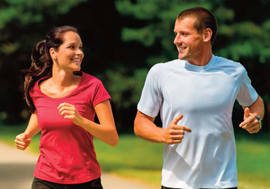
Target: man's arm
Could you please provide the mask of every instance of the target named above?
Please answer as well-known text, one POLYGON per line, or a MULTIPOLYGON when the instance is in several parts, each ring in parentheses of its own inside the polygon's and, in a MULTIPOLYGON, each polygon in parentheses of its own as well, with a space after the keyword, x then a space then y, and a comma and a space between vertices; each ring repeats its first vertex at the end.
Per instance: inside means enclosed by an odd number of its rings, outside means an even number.
POLYGON ((139 137, 145 140, 156 143, 165 143, 170 144, 181 143, 185 133, 185 131, 190 132, 191 132, 191 129, 187 127, 179 125, 177 125, 177 122, 183 118, 183 114, 175 118, 166 129, 158 127, 154 124, 154 117, 151 117, 144 114, 137 110, 137 114, 135 118, 134 125, 134 133, 139 137))
POLYGON ((249 108, 250 109, 250 113, 251 113, 256 116, 260 118, 261 119, 263 119, 265 111, 264 106, 264 104, 262 99, 259 95, 258 98, 249 108))
POLYGON ((239 126, 244 129, 245 129, 251 134, 259 132, 260 128, 260 126, 259 122, 256 118, 255 116, 259 117, 261 120, 263 119, 265 110, 264 109, 264 105, 263 101, 261 97, 258 97, 258 98, 251 106, 247 107, 243 107, 244 109, 244 120, 239 126))

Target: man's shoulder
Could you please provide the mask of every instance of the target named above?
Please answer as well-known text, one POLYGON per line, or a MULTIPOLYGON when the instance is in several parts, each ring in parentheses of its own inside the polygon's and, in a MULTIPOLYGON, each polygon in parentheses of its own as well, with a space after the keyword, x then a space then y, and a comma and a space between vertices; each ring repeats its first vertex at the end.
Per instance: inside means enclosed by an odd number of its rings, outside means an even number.
POLYGON ((215 56, 216 60, 216 64, 215 64, 216 66, 221 68, 224 69, 232 69, 237 70, 241 72, 245 70, 244 66, 239 62, 234 61, 230 59, 225 58, 223 57, 215 56))
POLYGON ((218 65, 225 65, 235 67, 243 67, 243 65, 239 62, 234 61, 230 59, 218 56, 215 56, 217 64, 218 65))
POLYGON ((151 72, 158 72, 158 73, 162 72, 162 73, 175 70, 175 68, 181 66, 182 60, 176 59, 174 60, 173 60, 166 62, 158 63, 152 66, 151 70, 150 68, 151 72))

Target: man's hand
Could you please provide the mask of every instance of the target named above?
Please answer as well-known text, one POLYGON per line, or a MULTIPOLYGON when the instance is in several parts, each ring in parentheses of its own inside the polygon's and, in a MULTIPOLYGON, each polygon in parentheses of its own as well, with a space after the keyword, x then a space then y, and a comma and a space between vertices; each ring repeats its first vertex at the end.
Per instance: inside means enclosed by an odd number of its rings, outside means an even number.
POLYGON ((185 131, 187 132, 191 132, 191 129, 187 127, 179 125, 177 125, 178 121, 180 121, 183 117, 182 113, 181 115, 177 117, 172 121, 168 127, 169 128, 164 129, 163 137, 163 141, 168 144, 170 144, 181 143, 184 137, 185 131))
POLYGON ((251 112, 250 114, 250 110, 247 106, 244 110, 244 120, 241 124, 240 122, 239 128, 240 127, 247 130, 250 134, 256 133, 260 131, 260 124, 259 122, 251 112))
POLYGON ((17 149, 21 150, 25 150, 29 145, 31 141, 31 138, 28 138, 28 135, 26 133, 22 133, 18 135, 17 135, 14 142, 15 142, 16 148, 17 146, 17 149))

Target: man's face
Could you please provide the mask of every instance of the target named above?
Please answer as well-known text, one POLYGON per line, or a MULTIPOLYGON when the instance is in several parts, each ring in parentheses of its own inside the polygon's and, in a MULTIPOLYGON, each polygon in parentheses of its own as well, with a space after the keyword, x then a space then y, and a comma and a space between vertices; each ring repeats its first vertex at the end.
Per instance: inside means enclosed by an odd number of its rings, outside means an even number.
POLYGON ((178 58, 180 59, 189 61, 190 63, 194 63, 199 59, 200 59, 203 54, 202 52, 203 38, 201 33, 200 35, 194 27, 194 23, 197 19, 193 17, 187 17, 179 21, 178 18, 175 23, 174 31, 176 36, 175 35, 174 44, 176 45, 178 52, 178 58))

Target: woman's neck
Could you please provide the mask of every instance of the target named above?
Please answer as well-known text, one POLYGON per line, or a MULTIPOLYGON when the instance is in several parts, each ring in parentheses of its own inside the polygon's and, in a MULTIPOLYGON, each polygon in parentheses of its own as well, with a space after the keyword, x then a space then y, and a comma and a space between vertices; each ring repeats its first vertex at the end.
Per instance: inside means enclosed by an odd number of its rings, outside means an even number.
POLYGON ((53 72, 52 74, 52 78, 51 78, 52 80, 57 86, 62 87, 68 87, 74 84, 75 79, 76 81, 76 76, 72 73, 74 72, 69 72, 60 71, 56 72, 53 72))

